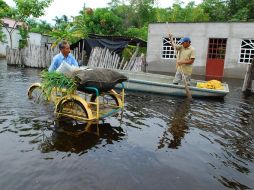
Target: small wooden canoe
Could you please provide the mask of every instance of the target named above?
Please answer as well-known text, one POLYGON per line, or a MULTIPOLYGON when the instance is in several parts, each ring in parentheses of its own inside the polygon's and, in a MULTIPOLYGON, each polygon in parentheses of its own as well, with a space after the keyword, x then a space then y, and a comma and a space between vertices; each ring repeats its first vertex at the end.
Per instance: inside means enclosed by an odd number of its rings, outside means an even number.
MULTIPOLYGON (((186 96, 186 93, 184 84, 174 85, 173 82, 174 77, 165 75, 156 74, 141 72, 134 72, 123 70, 115 70, 123 74, 128 77, 128 79, 124 84, 126 90, 137 91, 151 93, 170 95, 177 96, 186 96)), ((229 89, 228 84, 224 83, 222 83, 223 90, 212 89, 204 88, 200 88, 196 87, 198 81, 199 82, 206 82, 208 81, 194 80, 192 78, 189 88, 193 97, 223 97, 229 93, 229 89)))

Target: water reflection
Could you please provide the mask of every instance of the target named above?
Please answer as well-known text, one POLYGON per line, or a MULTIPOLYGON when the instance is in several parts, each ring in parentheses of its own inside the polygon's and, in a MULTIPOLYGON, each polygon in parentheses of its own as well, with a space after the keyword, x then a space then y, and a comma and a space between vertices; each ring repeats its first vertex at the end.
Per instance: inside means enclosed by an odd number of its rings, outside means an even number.
POLYGON ((113 144, 118 141, 122 140, 125 135, 124 130, 120 127, 112 127, 110 123, 104 123, 106 122, 99 123, 93 122, 83 123, 79 123, 76 121, 66 118, 59 120, 55 121, 55 123, 50 129, 53 131, 52 134, 44 139, 39 148, 41 152, 45 153, 53 151, 59 151, 77 153, 82 154, 88 152, 88 150, 95 148, 99 145, 113 144))
POLYGON ((166 145, 168 148, 177 149, 180 145, 181 147, 181 142, 185 135, 188 131, 189 129, 187 124, 188 118, 187 118, 190 108, 190 100, 187 99, 180 102, 177 102, 175 105, 175 109, 172 113, 173 115, 170 120, 169 123, 169 127, 164 132, 159 142, 158 149, 164 148, 166 145))

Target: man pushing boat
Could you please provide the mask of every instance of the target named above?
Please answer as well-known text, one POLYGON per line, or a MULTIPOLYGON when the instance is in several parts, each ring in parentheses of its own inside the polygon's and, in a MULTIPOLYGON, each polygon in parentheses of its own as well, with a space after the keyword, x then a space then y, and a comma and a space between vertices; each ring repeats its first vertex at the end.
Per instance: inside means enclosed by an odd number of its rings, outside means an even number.
POLYGON ((179 43, 181 44, 177 45, 173 40, 173 36, 170 32, 169 35, 169 39, 173 48, 175 49, 176 53, 176 60, 177 58, 176 65, 177 70, 176 72, 174 81, 173 79, 173 84, 178 84, 186 78, 186 81, 188 84, 189 85, 192 72, 192 64, 194 63, 195 57, 195 50, 191 45, 191 41, 189 37, 185 37, 180 39, 179 43))

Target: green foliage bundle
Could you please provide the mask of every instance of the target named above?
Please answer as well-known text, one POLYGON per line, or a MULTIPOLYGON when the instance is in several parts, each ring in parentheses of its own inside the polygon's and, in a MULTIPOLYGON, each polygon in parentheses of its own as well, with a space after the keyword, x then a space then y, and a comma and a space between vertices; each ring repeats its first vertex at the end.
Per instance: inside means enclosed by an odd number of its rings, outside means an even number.
POLYGON ((42 79, 41 85, 44 92, 44 94, 48 99, 51 95, 51 93, 53 89, 66 89, 66 94, 70 94, 74 92, 76 90, 77 86, 75 80, 66 76, 65 75, 58 72, 54 72, 42 71, 41 75, 42 79))

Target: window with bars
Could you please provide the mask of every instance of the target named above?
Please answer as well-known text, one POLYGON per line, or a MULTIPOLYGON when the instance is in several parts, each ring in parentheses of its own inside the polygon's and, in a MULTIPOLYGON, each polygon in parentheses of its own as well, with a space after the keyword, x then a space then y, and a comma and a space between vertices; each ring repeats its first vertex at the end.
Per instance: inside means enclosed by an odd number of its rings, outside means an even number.
POLYGON ((208 54, 208 58, 211 59, 225 59, 226 49, 227 39, 221 38, 210 38, 209 41, 208 54))
POLYGON ((239 61, 237 62, 242 63, 249 64, 251 63, 253 58, 254 58, 254 39, 244 39, 246 40, 242 40, 241 45, 240 53, 239 57, 239 61))
MULTIPOLYGON (((176 59, 176 56, 174 48, 173 48, 169 39, 170 38, 163 38, 162 56, 162 59, 176 59)), ((173 39, 176 44, 180 44, 179 43, 180 38, 173 38, 173 39)))

